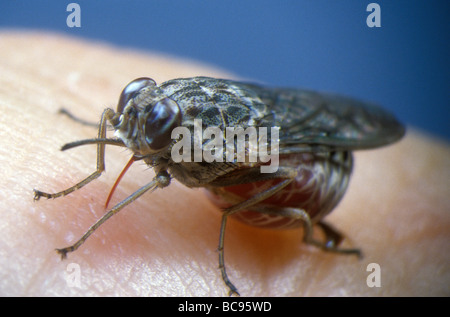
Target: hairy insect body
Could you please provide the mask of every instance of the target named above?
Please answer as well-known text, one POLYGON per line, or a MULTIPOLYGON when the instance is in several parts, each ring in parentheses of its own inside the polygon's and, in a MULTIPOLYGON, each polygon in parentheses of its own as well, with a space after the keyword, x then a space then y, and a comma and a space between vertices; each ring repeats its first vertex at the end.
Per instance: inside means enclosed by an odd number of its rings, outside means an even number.
MULTIPOLYGON (((97 138, 78 141, 64 145, 63 150, 86 144, 97 144, 97 169, 92 174, 71 187, 56 193, 48 193, 35 190, 35 201, 41 197, 55 198, 67 195, 98 178, 105 169, 105 145, 112 145, 129 148, 133 155, 114 185, 107 202, 123 174, 134 161, 141 160, 154 170, 156 175, 150 182, 110 209, 73 245, 57 250, 63 257, 79 248, 90 235, 105 221, 147 192, 166 187, 174 179, 189 187, 203 187, 223 210, 219 238, 219 266, 223 280, 232 294, 238 294, 237 288, 231 282, 225 269, 224 250, 225 229, 228 217, 233 216, 249 224, 262 227, 290 228, 301 224, 305 228, 303 241, 327 251, 350 254, 360 254, 358 249, 343 249, 338 246, 342 236, 321 220, 339 203, 347 188, 352 168, 352 151, 383 146, 399 140, 404 134, 404 127, 390 113, 375 105, 345 97, 299 89, 270 88, 257 85, 228 80, 204 77, 196 77, 170 80, 159 85, 149 78, 139 78, 129 83, 121 93, 116 110, 105 108, 100 121, 97 138), (257 150, 267 148, 271 153, 270 162, 263 156, 254 161, 250 160, 254 148, 249 139, 242 151, 244 160, 239 160, 239 153, 228 156, 225 150, 222 161, 190 161, 174 159, 172 150, 182 141, 172 136, 181 130, 189 132, 189 142, 195 145, 189 150, 188 157, 198 148, 207 148, 213 141, 209 139, 197 143, 196 119, 201 119, 201 128, 217 128, 224 132, 231 127, 243 129, 273 129, 280 132, 258 137, 257 150), (325 231, 325 241, 316 241, 312 234, 314 223, 325 231), (106 138, 107 122, 113 126, 115 138, 106 138), (275 158, 278 165, 267 173, 262 171, 275 158)), ((239 141, 233 139, 228 145, 238 149, 239 141)))
MULTIPOLYGON (((267 228, 284 229, 296 228, 302 225, 303 220, 279 215, 280 208, 290 207, 303 209, 307 212, 313 223, 318 222, 334 209, 346 192, 352 168, 352 156, 350 152, 341 152, 317 153, 307 153, 286 155, 280 158, 280 162, 285 166, 295 167, 298 173, 294 181, 270 197, 246 210, 233 214, 233 217, 249 225, 267 228)), ((274 186, 283 180, 277 179, 239 185, 209 189, 208 195, 220 208, 227 208, 234 204, 239 203, 261 192, 274 186)))

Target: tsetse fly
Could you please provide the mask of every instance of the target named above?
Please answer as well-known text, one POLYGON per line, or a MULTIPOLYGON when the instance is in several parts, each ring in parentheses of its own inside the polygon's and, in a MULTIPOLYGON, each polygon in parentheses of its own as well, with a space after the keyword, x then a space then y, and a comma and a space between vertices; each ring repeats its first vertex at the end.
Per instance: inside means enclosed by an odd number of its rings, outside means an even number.
POLYGON ((126 147, 134 154, 114 185, 111 194, 126 170, 134 161, 141 160, 154 169, 156 175, 150 182, 110 209, 73 245, 57 250, 62 258, 79 247, 101 224, 146 192, 165 187, 174 179, 191 188, 202 187, 206 189, 210 198, 223 209, 218 250, 220 271, 230 294, 240 295, 227 275, 224 258, 224 237, 228 217, 233 216, 250 225, 273 228, 289 228, 302 226, 304 230, 303 241, 327 251, 360 255, 360 250, 339 248, 342 235, 322 220, 341 200, 347 188, 353 164, 351 151, 378 147, 398 141, 405 133, 404 127, 387 111, 375 105, 342 96, 298 89, 272 88, 230 80, 202 77, 169 80, 159 85, 149 78, 138 78, 129 83, 121 92, 116 111, 106 108, 100 119, 97 138, 76 141, 63 146, 63 150, 86 144, 97 144, 97 170, 77 184, 60 192, 52 194, 34 190, 34 199, 55 198, 69 194, 99 177, 105 168, 104 159, 106 145, 126 147), (240 128, 246 138, 239 149, 238 133, 229 139, 225 134, 231 128, 240 128), (313 225, 321 228, 324 233, 323 241, 313 237, 313 225), (214 138, 203 138, 201 133, 211 127, 215 128, 214 138), (198 149, 212 149, 209 154, 192 159, 198 149), (250 156, 261 148, 271 152, 271 156, 250 156), (269 172, 263 172, 261 168, 269 166, 270 161, 277 161, 277 166, 269 172), (114 128, 114 137, 106 137, 108 123, 114 128), (266 132, 275 131, 275 135, 264 133, 252 138, 250 131, 266 132), (238 149, 233 155, 229 147, 238 149), (224 150, 220 143, 227 143, 224 150))

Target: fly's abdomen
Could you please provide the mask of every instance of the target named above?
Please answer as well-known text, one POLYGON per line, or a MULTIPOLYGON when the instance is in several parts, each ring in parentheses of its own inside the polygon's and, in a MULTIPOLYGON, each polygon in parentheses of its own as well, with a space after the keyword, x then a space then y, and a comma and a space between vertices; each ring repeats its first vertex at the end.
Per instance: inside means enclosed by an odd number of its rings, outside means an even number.
MULTIPOLYGON (((253 226, 284 229, 297 227, 301 225, 301 220, 280 216, 279 210, 286 207, 302 209, 308 213, 313 222, 317 222, 330 212, 339 203, 347 188, 352 168, 352 157, 349 151, 314 154, 310 153, 292 154, 285 156, 280 156, 280 166, 296 167, 298 172, 296 178, 288 185, 273 195, 245 210, 237 212, 233 216, 243 222, 253 226)), ((283 181, 283 179, 268 180, 231 186, 210 190, 208 192, 210 199, 221 208, 226 208, 250 198, 259 193, 270 188, 283 181)))

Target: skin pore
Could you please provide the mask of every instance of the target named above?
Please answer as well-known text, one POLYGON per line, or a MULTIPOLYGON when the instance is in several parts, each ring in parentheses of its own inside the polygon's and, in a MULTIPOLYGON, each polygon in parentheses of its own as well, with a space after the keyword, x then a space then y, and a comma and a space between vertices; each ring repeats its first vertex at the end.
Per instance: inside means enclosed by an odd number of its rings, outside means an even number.
MULTIPOLYGON (((0 295, 12 296, 226 296, 228 291, 220 276, 217 251, 221 214, 200 189, 189 189, 175 181, 167 188, 146 194, 106 222, 75 252, 62 262, 54 250, 74 243, 105 211, 104 204, 112 185, 132 153, 121 148, 106 146, 106 172, 98 179, 70 195, 53 200, 33 201, 33 189, 54 192, 71 186, 95 170, 96 146, 89 145, 61 152, 64 143, 96 136, 96 129, 82 125, 58 113, 61 106, 87 121, 98 122, 104 107, 114 107, 121 90, 132 79, 143 76, 152 77, 158 83, 172 78, 199 75, 231 77, 224 72, 196 64, 155 55, 143 54, 52 35, 33 33, 3 33, 0 37, 2 74, 0 78, 1 139, 0 156, 2 172, 0 208, 1 216, 0 267, 2 279, 0 295)), ((411 296, 450 295, 450 283, 448 243, 450 226, 448 181, 450 177, 449 145, 410 129, 404 139, 388 147, 355 153, 355 166, 346 197, 326 220, 346 236, 344 247, 361 247, 364 257, 360 260, 355 257, 325 253, 301 242, 302 230, 275 231, 250 227, 229 219, 225 238, 225 260, 229 277, 243 296, 411 296), (379 263, 381 287, 369 287, 366 280, 373 271, 366 271, 370 263, 379 263)), ((111 201, 111 207, 153 179, 154 172, 137 161, 124 177, 111 201)))

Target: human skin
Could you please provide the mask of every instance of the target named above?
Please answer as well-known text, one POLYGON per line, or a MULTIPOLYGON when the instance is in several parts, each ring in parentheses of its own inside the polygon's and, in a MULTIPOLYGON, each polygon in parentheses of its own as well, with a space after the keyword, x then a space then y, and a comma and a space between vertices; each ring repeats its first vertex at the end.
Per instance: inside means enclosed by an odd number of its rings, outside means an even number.
MULTIPOLYGON (((96 147, 91 145, 61 152, 60 148, 64 143, 96 136, 97 130, 78 123, 58 113, 61 106, 89 121, 98 122, 103 108, 114 107, 122 88, 134 78, 148 76, 160 83, 171 78, 203 75, 230 78, 228 73, 190 62, 135 52, 48 34, 4 32, 0 34, 0 141, 0 164, 3 176, 0 185, 0 233, 0 296, 226 296, 228 291, 220 276, 217 251, 221 213, 199 189, 190 189, 174 180, 169 187, 144 195, 103 224, 79 249, 62 261, 54 250, 72 244, 106 211, 104 204, 112 184, 131 155, 130 151, 106 146, 106 172, 98 179, 69 195, 56 199, 33 201, 33 189, 54 192, 69 187, 94 171, 96 164, 96 147)), ((344 247, 361 247, 364 258, 326 253, 301 242, 302 230, 262 230, 229 219, 225 239, 225 260, 230 278, 243 296, 450 296, 449 245, 450 238, 449 145, 409 128, 406 137, 399 142, 383 148, 355 153, 355 166, 348 191, 341 204, 325 219, 345 235, 344 247), (367 287, 368 268, 369 263, 378 263, 380 270, 380 287, 367 287)), ((152 179, 155 173, 141 163, 135 163, 120 184, 110 204, 116 204, 152 179)))

